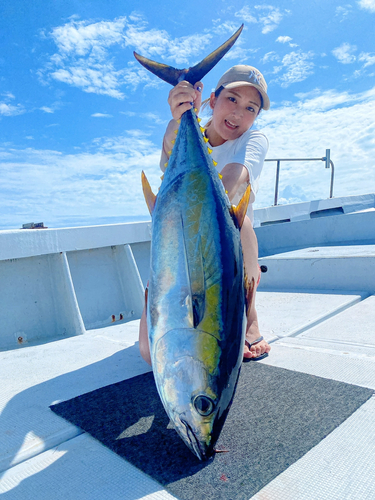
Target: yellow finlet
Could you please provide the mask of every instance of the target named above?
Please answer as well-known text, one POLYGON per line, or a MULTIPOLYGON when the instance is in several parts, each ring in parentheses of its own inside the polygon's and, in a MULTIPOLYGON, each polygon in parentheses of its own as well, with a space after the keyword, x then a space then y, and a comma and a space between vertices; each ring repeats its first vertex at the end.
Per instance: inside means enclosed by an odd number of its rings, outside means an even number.
MULTIPOLYGON (((213 165, 216 167, 218 163, 214 160, 213 161, 213 165)), ((219 173, 219 175, 220 175, 220 174, 219 173)), ((222 176, 221 177, 222 179, 222 176)))
POLYGON ((168 163, 167 161, 164 165, 165 169, 166 168, 168 167, 168 163))
POLYGON ((209 140, 207 137, 203 136, 203 140, 207 143, 209 140))
POLYGON ((173 144, 175 144, 176 140, 174 139, 170 142, 173 144))
POLYGON ((142 173, 142 187, 146 203, 148 207, 151 216, 154 209, 156 200, 156 196, 152 191, 151 187, 143 170, 142 173))
POLYGON ((203 134, 204 134, 205 130, 205 128, 200 126, 200 129, 203 134))
POLYGON ((203 120, 201 118, 197 117, 198 124, 199 123, 203 120))
POLYGON ((166 154, 170 157, 172 153, 172 150, 171 150, 166 154))
POLYGON ((181 123, 181 119, 177 119, 179 120, 176 120, 179 125, 181 123))
POLYGON ((223 177, 223 176, 220 172, 218 175, 221 180, 223 177))
POLYGON ((249 184, 238 205, 234 207, 233 205, 233 213, 236 218, 238 222, 239 228, 241 228, 243 224, 247 210, 250 198, 251 188, 249 184))
POLYGON ((178 129, 174 130, 174 132, 177 136, 178 130, 178 129))
POLYGON ((207 148, 209 154, 211 154, 213 150, 209 148, 207 148))

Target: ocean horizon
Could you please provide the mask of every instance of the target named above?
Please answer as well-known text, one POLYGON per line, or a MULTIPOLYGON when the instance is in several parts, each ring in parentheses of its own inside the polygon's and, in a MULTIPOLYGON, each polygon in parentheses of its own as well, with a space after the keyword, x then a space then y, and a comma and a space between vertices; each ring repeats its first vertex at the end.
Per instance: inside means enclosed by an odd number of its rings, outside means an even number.
POLYGON ((83 227, 100 225, 117 224, 135 222, 151 221, 150 214, 142 215, 103 216, 75 215, 42 217, 31 217, 27 215, 20 215, 12 216, 9 214, 5 217, 3 216, 0 221, 0 231, 7 230, 13 230, 22 229, 22 225, 32 223, 36 224, 43 223, 45 228, 56 228, 83 227))

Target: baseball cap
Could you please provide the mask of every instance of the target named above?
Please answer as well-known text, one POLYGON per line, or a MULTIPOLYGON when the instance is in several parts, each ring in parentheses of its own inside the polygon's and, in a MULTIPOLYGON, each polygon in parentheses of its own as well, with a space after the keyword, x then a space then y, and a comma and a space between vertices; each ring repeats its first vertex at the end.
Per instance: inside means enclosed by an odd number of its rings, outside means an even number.
POLYGON ((270 101, 267 92, 267 84, 261 72, 252 66, 244 65, 235 65, 227 71, 224 74, 220 79, 216 87, 215 91, 222 87, 229 89, 242 86, 251 86, 257 89, 261 95, 263 100, 263 104, 262 108, 266 110, 270 109, 270 101))

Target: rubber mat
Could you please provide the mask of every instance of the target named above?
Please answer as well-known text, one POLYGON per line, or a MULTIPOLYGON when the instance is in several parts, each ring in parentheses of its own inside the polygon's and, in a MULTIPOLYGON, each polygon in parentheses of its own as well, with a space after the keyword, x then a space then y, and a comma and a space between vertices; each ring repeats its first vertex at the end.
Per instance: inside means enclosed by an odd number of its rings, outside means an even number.
POLYGON ((54 412, 78 426, 157 481, 171 493, 182 500, 210 499, 247 500, 316 445, 345 420, 373 394, 373 390, 259 363, 248 363, 243 365, 234 401, 218 442, 218 448, 225 451, 218 453, 209 462, 200 462, 184 444, 172 427, 159 399, 151 372, 94 391, 50 407, 54 412))

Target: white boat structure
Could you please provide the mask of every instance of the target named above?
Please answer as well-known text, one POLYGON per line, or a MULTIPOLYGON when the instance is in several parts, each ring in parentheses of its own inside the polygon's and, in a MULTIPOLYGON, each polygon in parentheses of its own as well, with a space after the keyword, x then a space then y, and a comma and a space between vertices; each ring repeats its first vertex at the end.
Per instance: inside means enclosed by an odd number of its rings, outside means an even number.
MULTIPOLYGON (((138 327, 144 299, 144 288, 148 278, 150 243, 150 221, 110 225, 57 229, 28 229, 0 231, 0 491, 6 499, 140 499, 155 500, 175 498, 156 482, 79 429, 56 415, 49 409, 50 405, 149 371, 138 350, 138 327)), ((255 211, 255 225, 259 242, 260 264, 266 266, 257 295, 257 306, 261 332, 272 345, 271 354, 263 363, 369 388, 375 390, 375 194, 272 207, 255 211)), ((348 419, 306 454, 251 498, 258 500, 343 499, 375 499, 375 400, 373 396, 348 419)))

